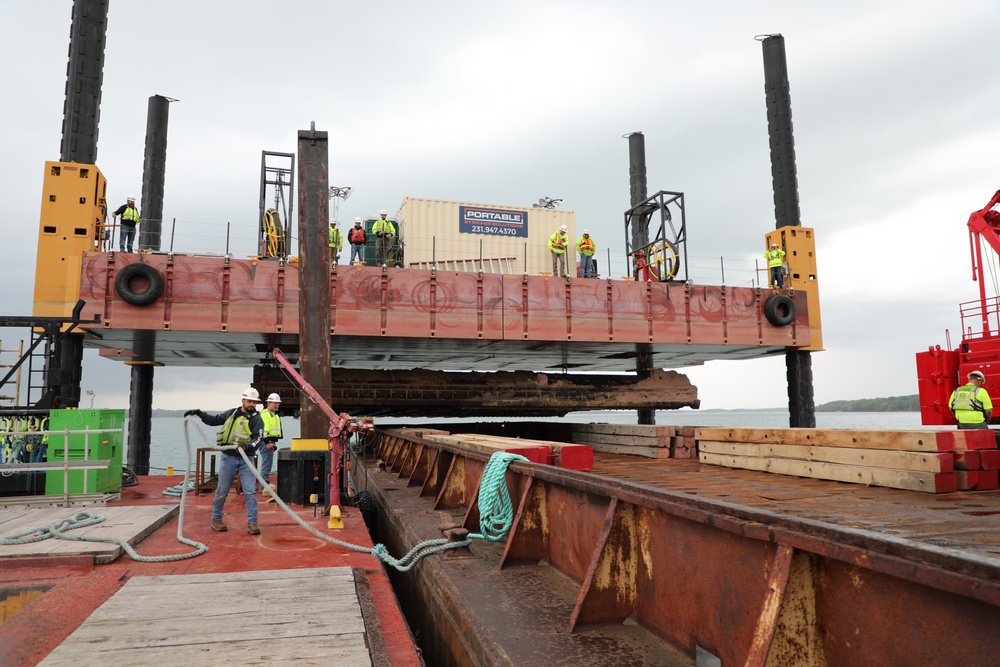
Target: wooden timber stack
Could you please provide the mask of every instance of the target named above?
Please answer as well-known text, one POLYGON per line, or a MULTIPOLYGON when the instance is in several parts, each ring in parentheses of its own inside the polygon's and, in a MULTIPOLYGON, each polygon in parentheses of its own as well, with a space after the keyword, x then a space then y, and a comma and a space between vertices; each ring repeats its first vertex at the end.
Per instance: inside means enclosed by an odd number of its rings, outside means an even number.
POLYGON ((992 430, 904 431, 863 431, 857 430, 698 428, 697 435, 700 462, 708 464, 829 480, 936 493, 944 493, 960 490, 983 490, 1000 488, 1000 452, 992 430))
POLYGON ((600 424, 573 424, 572 442, 590 446, 594 451, 616 454, 623 454, 654 458, 697 458, 696 427, 692 426, 600 424))

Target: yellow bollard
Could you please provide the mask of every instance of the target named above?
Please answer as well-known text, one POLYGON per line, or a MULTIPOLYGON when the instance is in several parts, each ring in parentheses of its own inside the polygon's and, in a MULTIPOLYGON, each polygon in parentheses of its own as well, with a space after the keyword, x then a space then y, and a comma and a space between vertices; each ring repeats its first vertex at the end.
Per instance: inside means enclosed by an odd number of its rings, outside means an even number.
POLYGON ((328 528, 333 529, 343 529, 344 525, 341 516, 341 510, 339 506, 331 506, 329 516, 328 528))
POLYGON ((174 467, 172 466, 168 466, 166 470, 166 475, 169 476, 173 476, 174 474, 174 467))

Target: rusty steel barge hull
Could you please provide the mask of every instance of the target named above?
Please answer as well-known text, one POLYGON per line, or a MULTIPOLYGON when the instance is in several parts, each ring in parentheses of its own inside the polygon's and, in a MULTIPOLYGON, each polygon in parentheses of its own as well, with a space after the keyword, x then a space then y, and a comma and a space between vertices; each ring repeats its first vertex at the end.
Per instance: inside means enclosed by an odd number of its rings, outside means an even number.
MULTIPOLYGON (((430 665, 691 665, 695 664, 750 665, 997 665, 995 631, 1000 625, 1000 491, 964 492, 935 495, 720 468, 692 461, 597 454, 592 474, 533 464, 513 463, 506 474, 515 516, 509 536, 497 544, 476 540, 467 552, 430 557, 409 573, 393 575, 393 585, 430 665)), ((388 430, 380 432, 375 452, 362 462, 363 476, 379 507, 379 539, 399 554, 455 525, 478 532, 477 488, 488 454, 388 430)))

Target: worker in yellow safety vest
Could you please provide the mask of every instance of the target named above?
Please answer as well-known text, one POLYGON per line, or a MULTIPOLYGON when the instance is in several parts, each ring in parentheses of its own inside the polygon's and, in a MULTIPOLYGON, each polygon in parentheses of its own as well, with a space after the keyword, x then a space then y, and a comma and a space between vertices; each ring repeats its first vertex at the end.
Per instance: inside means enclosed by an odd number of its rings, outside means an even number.
POLYGON ((384 208, 380 213, 380 218, 376 220, 372 227, 372 231, 376 236, 376 265, 385 265, 387 257, 386 253, 388 248, 392 244, 395 233, 395 229, 392 223, 386 219, 387 212, 384 208))
POLYGON ((259 450, 260 456, 260 470, 261 476, 270 486, 270 473, 272 468, 274 453, 277 449, 277 443, 282 437, 282 427, 279 413, 281 402, 280 394, 272 393, 267 397, 266 408, 259 413, 264 425, 263 436, 263 443, 259 450))
POLYGON ((577 243, 577 251, 580 255, 581 259, 581 277, 586 278, 592 278, 596 277, 595 264, 593 257, 596 251, 596 244, 590 234, 588 229, 584 229, 583 233, 577 243))
POLYGON ((953 391, 949 400, 949 406, 958 422, 959 429, 987 429, 992 416, 992 403, 988 392, 981 387, 985 382, 985 375, 980 370, 973 370, 968 375, 969 383, 960 387, 953 391))
POLYGON ((343 244, 343 236, 338 228, 336 219, 331 219, 329 225, 329 238, 330 258, 331 264, 335 264, 339 263, 339 257, 343 244))
POLYGON ((767 259, 767 265, 771 272, 771 287, 783 287, 785 283, 784 269, 785 257, 785 251, 778 247, 778 243, 772 243, 770 249, 764 253, 764 258, 767 259))
POLYGON ((566 259, 565 254, 569 239, 567 234, 568 230, 567 225, 562 225, 559 229, 550 236, 548 240, 548 248, 552 255, 552 272, 553 276, 566 276, 566 259))
MULTIPOLYGON (((244 449, 248 458, 253 456, 263 436, 263 422, 256 408, 259 398, 259 392, 251 386, 242 393, 240 406, 215 415, 196 409, 185 411, 184 417, 197 417, 207 426, 223 426, 217 437, 217 445, 229 447, 235 446, 244 449)), ((223 510, 227 497, 236 477, 240 477, 247 513, 247 532, 252 535, 260 534, 258 523, 258 505, 255 490, 256 478, 253 469, 236 449, 224 449, 221 454, 217 485, 213 503, 211 529, 216 532, 225 532, 227 527, 223 520, 223 510)))
POLYGON ((113 223, 117 217, 121 216, 121 229, 119 241, 119 251, 133 253, 133 244, 136 234, 136 227, 140 221, 140 217, 137 209, 135 205, 135 198, 131 196, 127 198, 127 202, 112 213, 113 223))
POLYGON ((770 270, 770 286, 777 288, 782 287, 784 283, 783 268, 783 262, 786 252, 779 247, 777 243, 772 243, 769 250, 763 254, 768 261, 768 265, 770 270))

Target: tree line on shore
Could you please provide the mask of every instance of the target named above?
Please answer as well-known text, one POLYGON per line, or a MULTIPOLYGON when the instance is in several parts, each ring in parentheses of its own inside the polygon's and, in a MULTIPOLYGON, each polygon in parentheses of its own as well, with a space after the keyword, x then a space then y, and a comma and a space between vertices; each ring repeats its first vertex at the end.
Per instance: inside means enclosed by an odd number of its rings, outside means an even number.
POLYGON ((835 401, 816 406, 817 412, 919 412, 919 395, 908 395, 906 396, 898 396, 878 398, 835 401))

